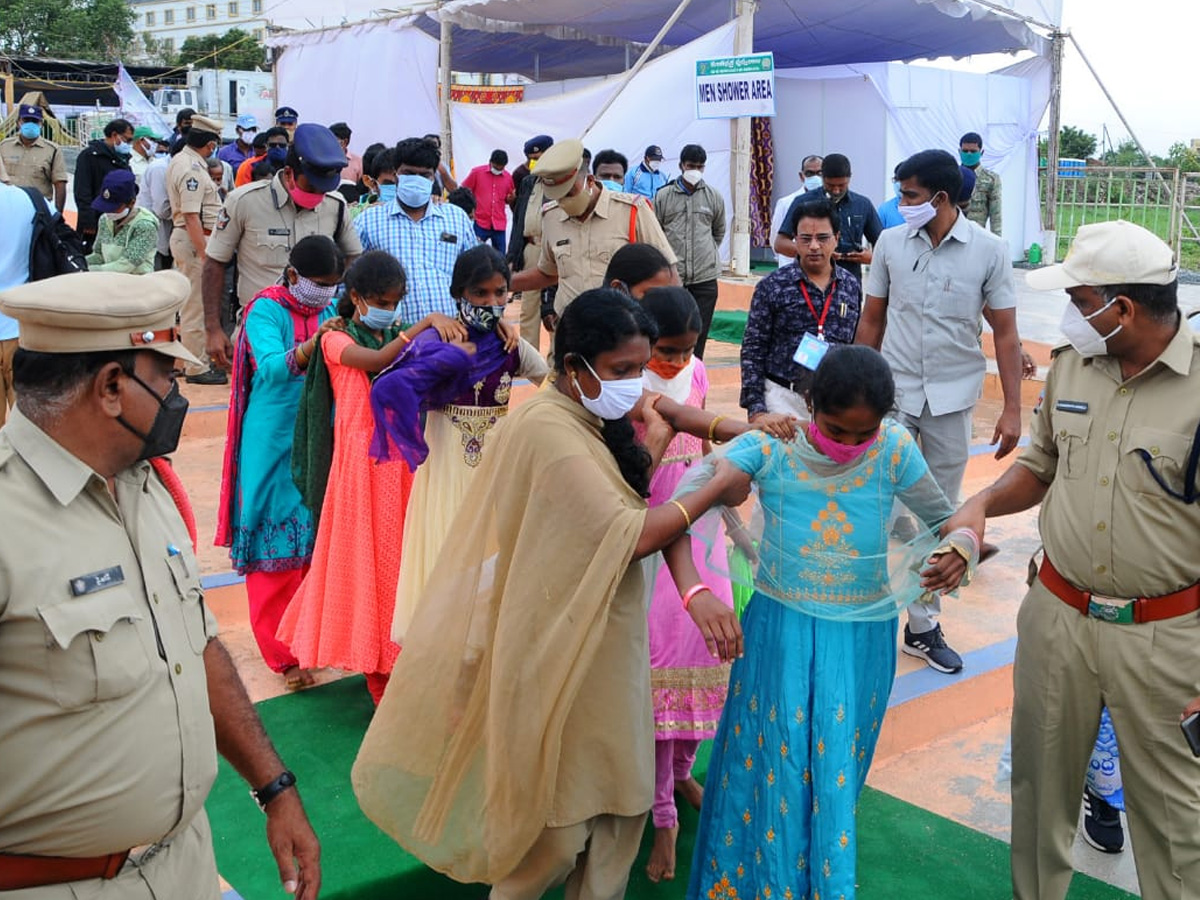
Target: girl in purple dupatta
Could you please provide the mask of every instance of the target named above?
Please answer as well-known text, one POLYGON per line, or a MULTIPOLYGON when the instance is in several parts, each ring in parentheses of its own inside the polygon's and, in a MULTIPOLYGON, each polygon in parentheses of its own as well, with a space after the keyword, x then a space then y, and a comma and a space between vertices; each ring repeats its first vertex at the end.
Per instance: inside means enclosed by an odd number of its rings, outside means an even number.
POLYGON ((528 377, 540 383, 549 369, 534 347, 521 339, 508 345, 498 331, 507 298, 510 272, 502 254, 483 244, 459 256, 452 276, 451 293, 459 303, 459 319, 468 329, 470 342, 464 347, 443 343, 430 331, 417 337, 406 353, 374 382, 371 399, 377 427, 371 453, 384 461, 397 451, 417 471, 406 515, 392 636, 400 644, 454 517, 469 492, 473 476, 483 456, 489 432, 506 416, 514 378, 528 377), (424 429, 419 414, 426 413, 424 429))

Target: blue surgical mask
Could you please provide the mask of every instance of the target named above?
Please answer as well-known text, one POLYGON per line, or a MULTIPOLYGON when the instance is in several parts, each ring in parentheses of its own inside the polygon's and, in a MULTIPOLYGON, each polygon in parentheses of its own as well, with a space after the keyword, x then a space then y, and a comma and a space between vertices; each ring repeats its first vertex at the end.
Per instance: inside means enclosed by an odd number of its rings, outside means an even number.
POLYGON ((809 176, 804 179, 803 186, 806 191, 811 191, 823 187, 823 179, 818 175, 816 176, 809 176))
POLYGON ((389 203, 395 200, 397 196, 397 185, 393 183, 378 183, 378 197, 380 202, 385 203, 389 203))
POLYGON ((600 182, 607 190, 617 192, 622 192, 624 189, 623 185, 611 180, 604 180, 600 182))
POLYGON ((429 178, 419 175, 404 174, 398 176, 397 196, 401 204, 411 209, 421 209, 429 203, 433 187, 433 181, 429 178))
POLYGON ((132 151, 131 145, 125 142, 121 142, 114 145, 114 149, 117 154, 123 156, 127 156, 131 155, 132 151))
POLYGON ((20 136, 25 139, 30 141, 35 140, 41 136, 41 127, 40 123, 34 122, 21 122, 19 130, 20 136))
POLYGON ((281 166, 285 164, 288 150, 287 146, 269 146, 267 150, 267 160, 272 164, 276 166, 281 166))
POLYGON ((365 314, 360 313, 360 322, 368 328, 377 331, 382 331, 394 324, 398 315, 398 310, 387 310, 367 305, 365 314))

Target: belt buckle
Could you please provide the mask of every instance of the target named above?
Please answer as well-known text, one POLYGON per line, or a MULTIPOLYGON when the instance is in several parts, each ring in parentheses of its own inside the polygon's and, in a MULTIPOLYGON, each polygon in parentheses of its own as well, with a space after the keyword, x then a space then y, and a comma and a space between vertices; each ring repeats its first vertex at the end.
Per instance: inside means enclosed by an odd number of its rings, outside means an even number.
POLYGON ((1116 624, 1134 624, 1134 601, 1122 601, 1118 598, 1106 597, 1099 595, 1093 594, 1089 596, 1087 613, 1089 617, 1116 624))

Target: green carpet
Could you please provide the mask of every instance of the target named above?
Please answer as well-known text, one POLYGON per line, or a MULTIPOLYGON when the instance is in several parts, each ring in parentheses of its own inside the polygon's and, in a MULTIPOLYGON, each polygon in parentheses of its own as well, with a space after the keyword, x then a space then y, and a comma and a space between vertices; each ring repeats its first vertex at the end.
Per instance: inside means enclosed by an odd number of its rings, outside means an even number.
POLYGON ((714 313, 709 333, 709 339, 738 345, 742 343, 748 315, 746 311, 733 310, 731 311, 718 311, 714 313))
MULTIPOLYGON (((323 900, 375 900, 379 898, 419 898, 423 900, 483 900, 487 890, 479 885, 462 885, 429 871, 380 832, 360 813, 349 784, 349 771, 373 709, 362 679, 355 676, 316 689, 259 703, 258 707, 270 735, 299 782, 307 810, 322 843, 323 900)), ((1012 897, 1008 885, 1008 845, 899 800, 868 788, 861 799, 859 821, 859 900, 896 900, 935 891, 941 897, 995 900, 1012 897)), ((220 872, 245 900, 285 898, 264 838, 264 821, 240 779, 224 761, 208 803, 220 872)), ((634 900, 673 900, 684 895, 697 820, 696 813, 687 808, 681 812, 678 879, 673 884, 651 885, 643 875, 652 833, 649 829, 626 896, 634 900)), ((1086 876, 1076 874, 1068 900, 1121 900, 1132 896, 1086 876)), ((701 776, 708 764, 708 746, 704 744, 696 767, 701 776)))

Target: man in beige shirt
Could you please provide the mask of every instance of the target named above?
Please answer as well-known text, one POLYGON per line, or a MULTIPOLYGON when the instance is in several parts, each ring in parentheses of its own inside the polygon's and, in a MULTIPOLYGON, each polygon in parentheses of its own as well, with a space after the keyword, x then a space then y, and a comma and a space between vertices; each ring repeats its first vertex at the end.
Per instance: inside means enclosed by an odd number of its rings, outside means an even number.
POLYGON ((1064 263, 1028 273, 1029 285, 1041 289, 1065 288, 1070 298, 1061 328, 1073 347, 1056 350, 1032 428, 1030 446, 996 484, 969 500, 947 525, 983 531, 986 517, 1016 513, 1042 502, 1039 524, 1046 556, 1018 614, 1012 733, 1012 875, 1015 900, 1061 900, 1072 876, 1072 841, 1078 820, 1079 798, 1103 705, 1109 708, 1119 744, 1125 800, 1142 897, 1151 900, 1200 898, 1200 769, 1179 729, 1180 711, 1200 693, 1200 513, 1195 471, 1200 447, 1200 340, 1182 320, 1177 303, 1177 273, 1170 248, 1142 227, 1119 221, 1082 226, 1064 263))
POLYGON ((226 372, 211 366, 205 348, 204 310, 202 296, 202 271, 206 256, 206 242, 217 223, 221 202, 217 186, 208 175, 207 160, 217 149, 221 127, 219 123, 197 114, 193 116, 185 145, 169 163, 166 178, 167 194, 172 213, 174 228, 169 243, 176 268, 186 275, 192 288, 180 316, 184 342, 195 360, 187 366, 187 382, 197 384, 216 385, 228 383, 226 372))
POLYGON ((42 109, 35 105, 20 105, 18 133, 0 142, 0 163, 7 171, 7 178, 13 185, 31 187, 40 191, 48 200, 52 199, 57 210, 61 213, 65 207, 67 175, 63 153, 57 145, 42 136, 44 114, 42 109))
POLYGON ((265 813, 266 832, 285 889, 312 900, 320 888, 319 848, 289 773, 272 747, 206 608, 191 539, 168 485, 178 479, 160 457, 175 450, 188 407, 175 382, 175 361, 193 361, 178 339, 177 315, 190 289, 181 274, 166 271, 145 276, 90 272, 52 278, 0 292, 0 311, 20 321, 20 346, 14 364, 18 404, 0 435, 0 508, 5 509, 6 531, 0 546, 0 787, 0 893, 38 900, 101 896, 109 900, 219 900, 221 893, 204 802, 217 773, 216 746, 251 786, 265 813))
POLYGON ((537 169, 545 199, 556 202, 545 207, 542 219, 542 239, 537 266, 515 274, 510 285, 513 291, 532 291, 558 284, 554 313, 558 316, 576 296, 588 289, 602 286, 603 278, 613 254, 628 242, 649 243, 660 249, 672 265, 676 264, 676 256, 649 204, 643 197, 606 190, 583 166, 583 144, 576 139, 557 142, 541 156, 537 169))

